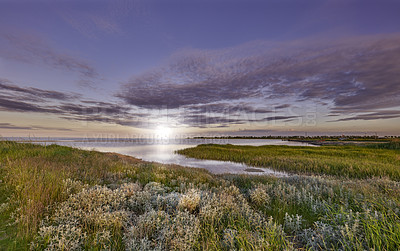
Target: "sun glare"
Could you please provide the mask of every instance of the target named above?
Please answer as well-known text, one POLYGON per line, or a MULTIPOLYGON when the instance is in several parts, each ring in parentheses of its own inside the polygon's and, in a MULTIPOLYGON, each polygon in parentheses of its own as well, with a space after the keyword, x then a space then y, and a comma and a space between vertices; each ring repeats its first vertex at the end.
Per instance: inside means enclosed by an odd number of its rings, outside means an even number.
POLYGON ((159 126, 155 129, 155 133, 157 137, 166 138, 170 138, 172 133, 172 129, 166 126, 159 126))

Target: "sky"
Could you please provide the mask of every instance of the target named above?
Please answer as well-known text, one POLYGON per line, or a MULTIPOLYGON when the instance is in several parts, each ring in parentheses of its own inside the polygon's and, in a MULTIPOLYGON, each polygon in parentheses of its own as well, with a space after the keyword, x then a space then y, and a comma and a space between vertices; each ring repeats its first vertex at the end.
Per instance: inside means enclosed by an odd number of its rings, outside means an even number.
POLYGON ((400 135, 400 0, 266 0, 262 1, 246 0, 116 0, 112 1, 92 0, 59 0, 55 1, 37 0, 1 0, 0 5, 0 136, 43 137, 101 137, 105 138, 214 136, 225 135, 340 135, 344 134, 373 135, 400 135))

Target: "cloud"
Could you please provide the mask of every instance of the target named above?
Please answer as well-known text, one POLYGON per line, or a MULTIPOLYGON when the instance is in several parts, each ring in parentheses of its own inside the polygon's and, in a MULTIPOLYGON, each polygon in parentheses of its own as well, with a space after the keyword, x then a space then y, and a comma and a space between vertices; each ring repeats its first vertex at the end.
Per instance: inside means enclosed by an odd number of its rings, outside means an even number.
POLYGON ((58 110, 42 107, 41 106, 34 104, 28 103, 21 101, 17 100, 13 100, 9 98, 2 98, 0 95, 0 110, 7 111, 28 112, 35 112, 46 113, 51 112, 55 112, 58 110))
POLYGON ((249 113, 262 114, 269 113, 273 112, 273 109, 271 109, 264 107, 258 107, 252 106, 255 104, 245 103, 232 104, 228 103, 213 103, 215 104, 195 105, 191 105, 184 107, 184 108, 188 110, 192 113, 219 113, 231 115, 239 115, 245 113, 245 114, 249 113))
POLYGON ((333 121, 329 121, 332 122, 346 121, 357 120, 374 120, 387 119, 400 118, 400 111, 392 110, 386 110, 381 111, 372 113, 362 114, 350 117, 339 119, 333 121))
POLYGON ((228 124, 244 124, 245 122, 244 120, 238 119, 221 116, 217 116, 197 115, 185 115, 187 116, 183 116, 183 123, 195 127, 199 127, 203 128, 209 126, 209 127, 213 127, 228 124))
POLYGON ((48 90, 44 90, 36 88, 30 87, 22 88, 16 85, 12 84, 9 80, 5 79, 0 79, 0 90, 2 90, 3 94, 9 92, 15 92, 20 94, 23 98, 23 99, 36 100, 40 100, 40 98, 59 100, 67 100, 79 97, 81 95, 75 94, 67 94, 63 92, 54 91, 48 90))
MULTIPOLYGON (((82 99, 81 95, 70 93, 66 93, 29 87, 24 87, 18 86, 6 79, 0 79, 0 107, 0 111, 31 113, 38 113, 53 114, 61 118, 70 120, 92 122, 101 122, 129 126, 142 127, 153 126, 153 124, 144 118, 150 116, 144 111, 139 111, 123 104, 113 103, 101 101, 82 99)), ((47 129, 36 126, 29 128, 34 130, 34 128, 41 129, 47 129)), ((12 126, 4 124, 2 126, 12 126)), ((22 129, 30 129, 27 127, 22 129)))
POLYGON ((166 67, 135 78, 130 81, 124 86, 123 91, 117 96, 123 99, 129 104, 147 108, 165 106, 169 108, 177 108, 184 105, 189 105, 202 104, 227 100, 236 100, 244 97, 259 96, 258 92, 258 88, 248 88, 246 76, 243 72, 235 74, 229 67, 221 62, 214 62, 217 60, 223 60, 223 58, 215 58, 209 52, 202 53, 195 51, 178 57, 166 67))
POLYGON ((285 104, 281 105, 275 106, 275 109, 283 109, 291 107, 291 105, 289 104, 285 104))
POLYGON ((224 115, 220 116, 213 115, 213 116, 206 114, 188 114, 184 115, 178 116, 178 120, 183 124, 188 125, 192 127, 207 128, 212 128, 227 127, 230 125, 241 125, 246 124, 250 125, 255 123, 259 123, 275 121, 283 120, 285 122, 292 120, 300 116, 272 116, 260 118, 251 118, 241 117, 241 118, 224 115))
POLYGON ((29 130, 31 129, 30 125, 29 127, 17 126, 14 125, 9 123, 0 123, 0 128, 3 129, 12 129, 25 130, 29 130))
POLYGON ((122 117, 128 117, 130 114, 130 108, 121 106, 110 103, 102 102, 98 102, 100 103, 90 104, 80 104, 66 103, 58 105, 57 108, 64 113, 72 115, 88 115, 99 114, 114 115, 122 117))
POLYGON ((99 74, 94 67, 87 62, 75 56, 72 56, 65 53, 58 52, 45 41, 36 35, 30 35, 13 32, 3 33, 0 36, 0 44, 4 48, 0 50, 0 55, 6 58, 33 64, 40 63, 56 69, 60 69, 65 71, 77 73, 82 77, 81 82, 85 81, 88 82, 99 77, 99 74))
POLYGON ((0 128, 3 129, 23 130, 48 130, 65 131, 73 131, 73 130, 65 128, 56 128, 52 127, 34 126, 35 125, 27 126, 17 126, 10 123, 0 123, 0 128))
POLYGON ((296 118, 298 118, 301 116, 274 116, 270 117, 266 117, 261 120, 256 120, 256 122, 263 121, 274 121, 281 120, 290 121, 296 118))
MULTIPOLYGON (((174 54, 166 65, 135 77, 126 82, 117 96, 130 105, 148 108, 170 108, 189 107, 191 113, 216 112, 223 113, 225 108, 234 107, 245 100, 252 100, 254 110, 258 106, 268 106, 272 103, 278 103, 275 108, 280 109, 289 108, 292 104, 311 101, 327 108, 341 116, 354 113, 372 112, 381 109, 400 107, 400 35, 394 34, 364 37, 344 38, 335 41, 307 40, 277 44, 258 41, 235 47, 217 50, 205 50, 187 49, 174 54)), ((382 120, 390 117, 381 115, 382 120)), ((249 113, 252 108, 245 108, 249 113)))

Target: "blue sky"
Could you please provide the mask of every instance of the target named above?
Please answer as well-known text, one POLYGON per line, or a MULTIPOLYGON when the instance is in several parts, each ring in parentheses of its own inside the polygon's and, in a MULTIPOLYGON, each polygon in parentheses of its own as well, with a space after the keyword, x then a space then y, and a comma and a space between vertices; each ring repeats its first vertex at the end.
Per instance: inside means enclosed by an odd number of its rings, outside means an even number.
POLYGON ((226 0, 206 1, 128 1, 0 1, 0 135, 5 136, 68 136, 91 137, 111 135, 121 137, 161 134, 169 136, 235 134, 312 134, 373 133, 399 135, 400 109, 400 1, 321 1, 230 1, 226 0))

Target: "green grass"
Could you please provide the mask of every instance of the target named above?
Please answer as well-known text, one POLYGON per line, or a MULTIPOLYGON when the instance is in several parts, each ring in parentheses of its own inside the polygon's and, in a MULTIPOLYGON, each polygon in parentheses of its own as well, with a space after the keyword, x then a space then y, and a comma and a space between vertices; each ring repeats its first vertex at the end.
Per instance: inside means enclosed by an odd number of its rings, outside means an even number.
POLYGON ((62 180, 70 179, 77 180, 89 185, 105 185, 118 182, 124 178, 145 184, 154 181, 171 186, 175 179, 176 187, 182 185, 176 182, 177 177, 196 183, 206 183, 213 186, 218 183, 213 176, 203 170, 191 170, 177 166, 169 166, 164 169, 159 169, 160 165, 143 162, 139 160, 114 154, 108 154, 92 151, 87 151, 56 145, 43 146, 34 144, 0 141, 0 181, 0 189, 7 192, 1 193, 0 204, 7 202, 9 196, 9 209, 1 214, 2 219, 0 225, 0 247, 12 250, 19 245, 14 243, 17 238, 19 243, 29 243, 34 237, 44 216, 48 214, 48 207, 66 200, 70 194, 65 193, 65 188, 62 180), (14 209, 18 209, 18 223, 13 226, 7 226, 11 221, 10 216, 14 209))
POLYGON ((178 153, 190 157, 201 159, 208 159, 238 162, 247 164, 251 166, 271 168, 277 170, 300 174, 322 174, 353 178, 389 177, 391 179, 398 181, 400 180, 400 153, 399 142, 381 144, 364 146, 326 146, 318 147, 274 146, 270 145, 262 146, 212 145, 214 144, 203 145, 178 151, 178 153))
MULTIPOLYGON (((8 206, 10 202, 10 197, 13 191, 7 186, 2 178, 0 178, 1 182, 0 183, 0 250, 17 250, 22 249, 27 246, 28 243, 24 239, 19 237, 17 231, 15 231, 15 225, 10 217, 11 212, 12 214, 13 208, 11 207, 5 207, 8 206)), ((0 169, 0 177, 4 177, 4 171, 2 173, 0 169)))
POLYGON ((311 174, 325 174, 308 176, 297 175, 281 178, 265 176, 237 175, 213 175, 204 170, 146 162, 122 155, 89 151, 54 145, 46 146, 0 141, 0 206, 5 203, 0 212, 0 250, 66 250, 73 247, 85 250, 149 250, 158 248, 164 250, 335 250, 398 250, 400 246, 400 185, 393 170, 399 151, 385 145, 370 147, 286 147, 280 146, 258 147, 226 146, 207 145, 187 150, 198 155, 209 156, 213 153, 233 161, 244 162, 244 156, 260 161, 267 155, 271 163, 281 163, 281 170, 311 174), (358 171, 341 174, 329 171, 334 169, 315 168, 320 164, 348 163, 350 161, 358 171), (381 171, 371 172, 372 163, 376 163, 381 171), (289 160, 289 169, 284 169, 283 160, 289 160), (298 169, 309 165, 308 170, 298 169))
POLYGON ((371 144, 367 146, 367 147, 375 149, 387 149, 400 150, 400 141, 396 140, 398 141, 393 141, 385 143, 375 144, 371 144))

